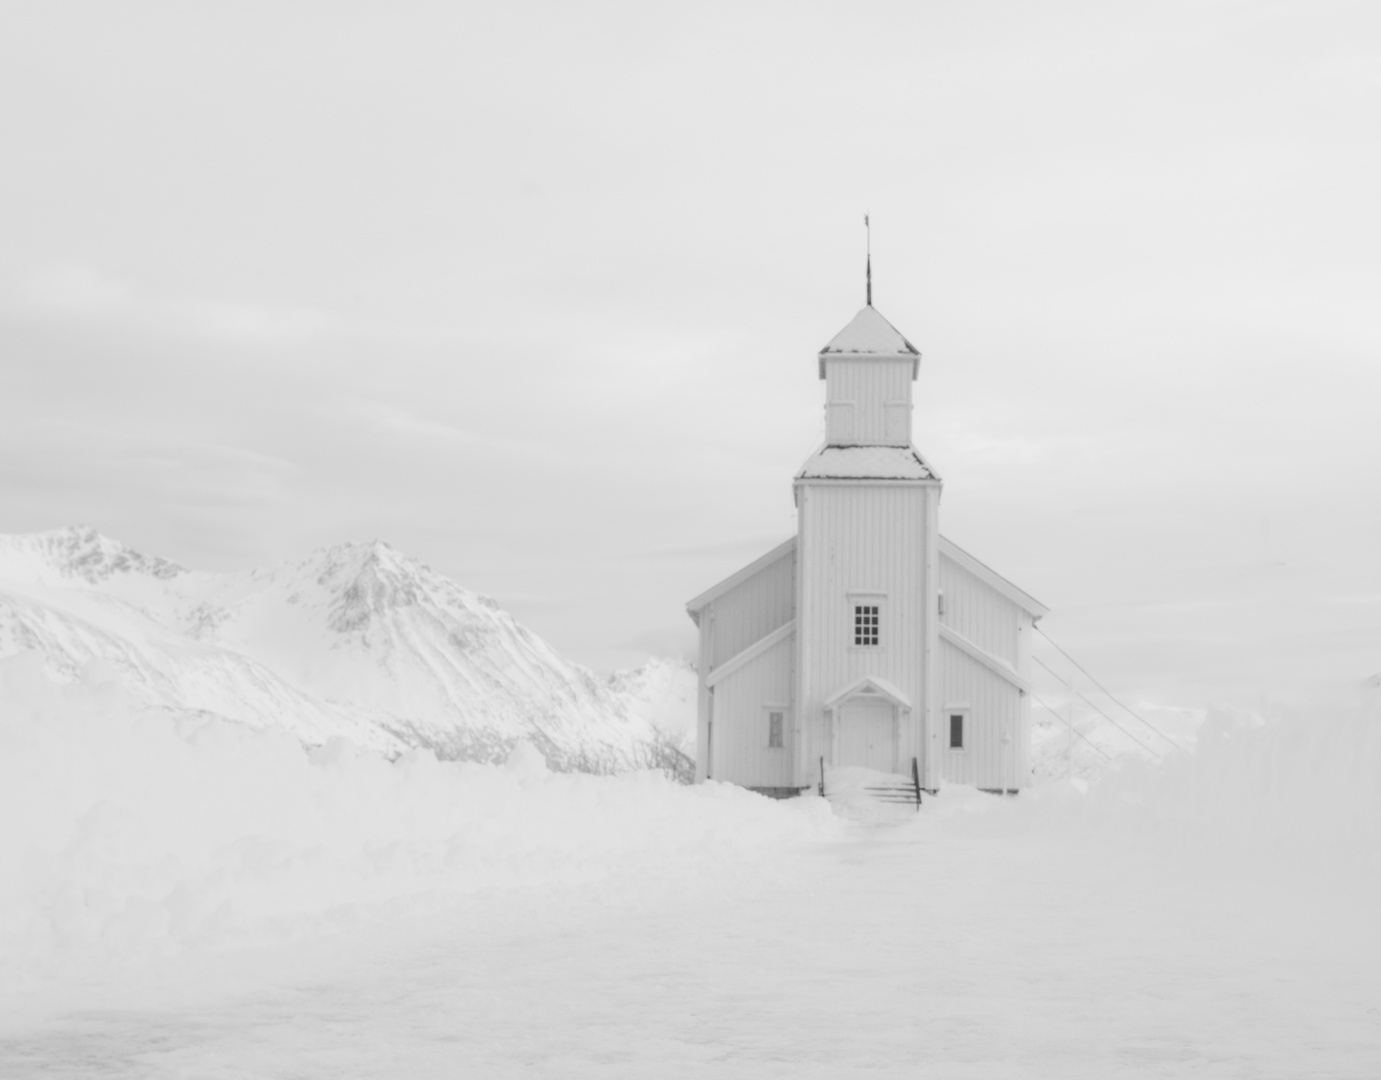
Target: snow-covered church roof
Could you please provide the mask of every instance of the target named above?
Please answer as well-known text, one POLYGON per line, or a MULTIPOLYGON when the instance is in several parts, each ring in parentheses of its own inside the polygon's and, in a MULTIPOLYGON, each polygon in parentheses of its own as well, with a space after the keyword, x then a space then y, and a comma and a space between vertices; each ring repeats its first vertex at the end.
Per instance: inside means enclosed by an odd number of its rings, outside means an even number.
POLYGON ((934 480, 939 478, 913 447, 905 447, 874 445, 827 446, 821 448, 808 459, 796 479, 829 479, 934 480))
POLYGON ((854 317, 820 352, 821 356, 836 354, 865 355, 894 355, 919 356, 919 351, 873 307, 869 304, 859 311, 854 317))

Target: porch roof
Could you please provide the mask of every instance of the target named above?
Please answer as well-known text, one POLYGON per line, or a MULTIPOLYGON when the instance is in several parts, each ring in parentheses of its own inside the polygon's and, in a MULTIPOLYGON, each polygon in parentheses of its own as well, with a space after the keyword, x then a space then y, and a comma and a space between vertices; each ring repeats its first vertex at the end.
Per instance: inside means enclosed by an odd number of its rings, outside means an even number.
POLYGON ((908 698, 903 692, 888 680, 875 676, 863 676, 847 684, 826 700, 823 706, 827 709, 832 709, 854 697, 882 697, 905 709, 910 710, 911 706, 908 698))

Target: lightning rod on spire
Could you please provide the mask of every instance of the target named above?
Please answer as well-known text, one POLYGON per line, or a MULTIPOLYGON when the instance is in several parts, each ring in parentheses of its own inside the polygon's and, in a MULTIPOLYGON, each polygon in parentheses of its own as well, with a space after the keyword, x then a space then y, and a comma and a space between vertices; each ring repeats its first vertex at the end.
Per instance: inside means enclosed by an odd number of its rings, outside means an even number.
POLYGON ((871 240, 870 219, 869 214, 865 213, 864 222, 865 222, 866 240, 867 259, 866 268, 866 300, 867 306, 872 307, 871 270, 871 240))

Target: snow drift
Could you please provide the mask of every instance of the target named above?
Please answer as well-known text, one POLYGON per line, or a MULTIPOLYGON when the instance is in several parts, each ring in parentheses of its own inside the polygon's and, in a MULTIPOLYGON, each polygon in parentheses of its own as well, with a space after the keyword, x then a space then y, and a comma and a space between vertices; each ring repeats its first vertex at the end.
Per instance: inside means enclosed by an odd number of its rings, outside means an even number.
POLYGON ((72 683, 60 684, 43 671, 36 653, 0 660, 0 968, 32 978, 81 970, 94 963, 129 960, 282 935, 350 920, 362 910, 390 903, 416 908, 443 903, 446 897, 492 887, 574 881, 616 873, 663 873, 693 857, 713 859, 808 840, 833 827, 824 806, 790 811, 731 786, 683 787, 649 771, 613 777, 550 773, 540 752, 520 742, 502 766, 440 760, 429 750, 412 750, 391 761, 338 737, 311 750, 285 729, 248 726, 141 706, 103 662, 88 663, 72 683))
POLYGON ((1306 712, 1265 718, 1221 707, 1210 709, 1193 752, 1173 755, 1157 766, 1131 759, 1089 790, 1081 815, 1101 830, 1124 836, 1129 830, 1186 851, 1275 865, 1282 874, 1300 866, 1341 874, 1381 872, 1381 694, 1373 691, 1339 696, 1306 712))
MULTIPOLYGON (((310 750, 285 728, 259 728, 142 705, 104 662, 90 662, 71 683, 59 683, 30 651, 0 662, 0 966, 36 977, 96 962, 213 947, 348 920, 379 904, 432 905, 451 895, 492 887, 582 880, 612 874, 662 874, 728 857, 756 858, 790 845, 834 841, 847 829, 818 798, 779 804, 729 786, 681 787, 649 772, 614 777, 551 773, 531 744, 519 744, 502 765, 439 761, 431 750, 412 750, 391 761, 338 737, 310 750)), ((1345 874, 1375 871, 1381 843, 1381 729, 1374 700, 1347 713, 1264 725, 1223 718, 1206 733, 1199 750, 1158 766, 1130 763, 1081 795, 1064 782, 1010 800, 947 788, 904 826, 956 839, 1034 830, 1047 837, 1089 835, 1123 846, 1145 841, 1287 869, 1320 858, 1345 874)))

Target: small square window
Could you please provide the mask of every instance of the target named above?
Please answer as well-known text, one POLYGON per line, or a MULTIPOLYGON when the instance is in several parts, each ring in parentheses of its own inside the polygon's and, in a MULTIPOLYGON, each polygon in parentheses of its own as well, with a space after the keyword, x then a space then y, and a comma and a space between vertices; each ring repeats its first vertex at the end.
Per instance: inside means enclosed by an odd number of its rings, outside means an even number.
POLYGON ((876 604, 854 605, 854 646, 879 646, 879 616, 880 606, 876 604))
POLYGON ((783 730, 784 714, 779 711, 771 711, 768 715, 768 748, 783 748, 783 730))
POLYGON ((964 713, 951 713, 949 719, 950 730, 949 739, 949 748, 954 749, 964 749, 964 713))

